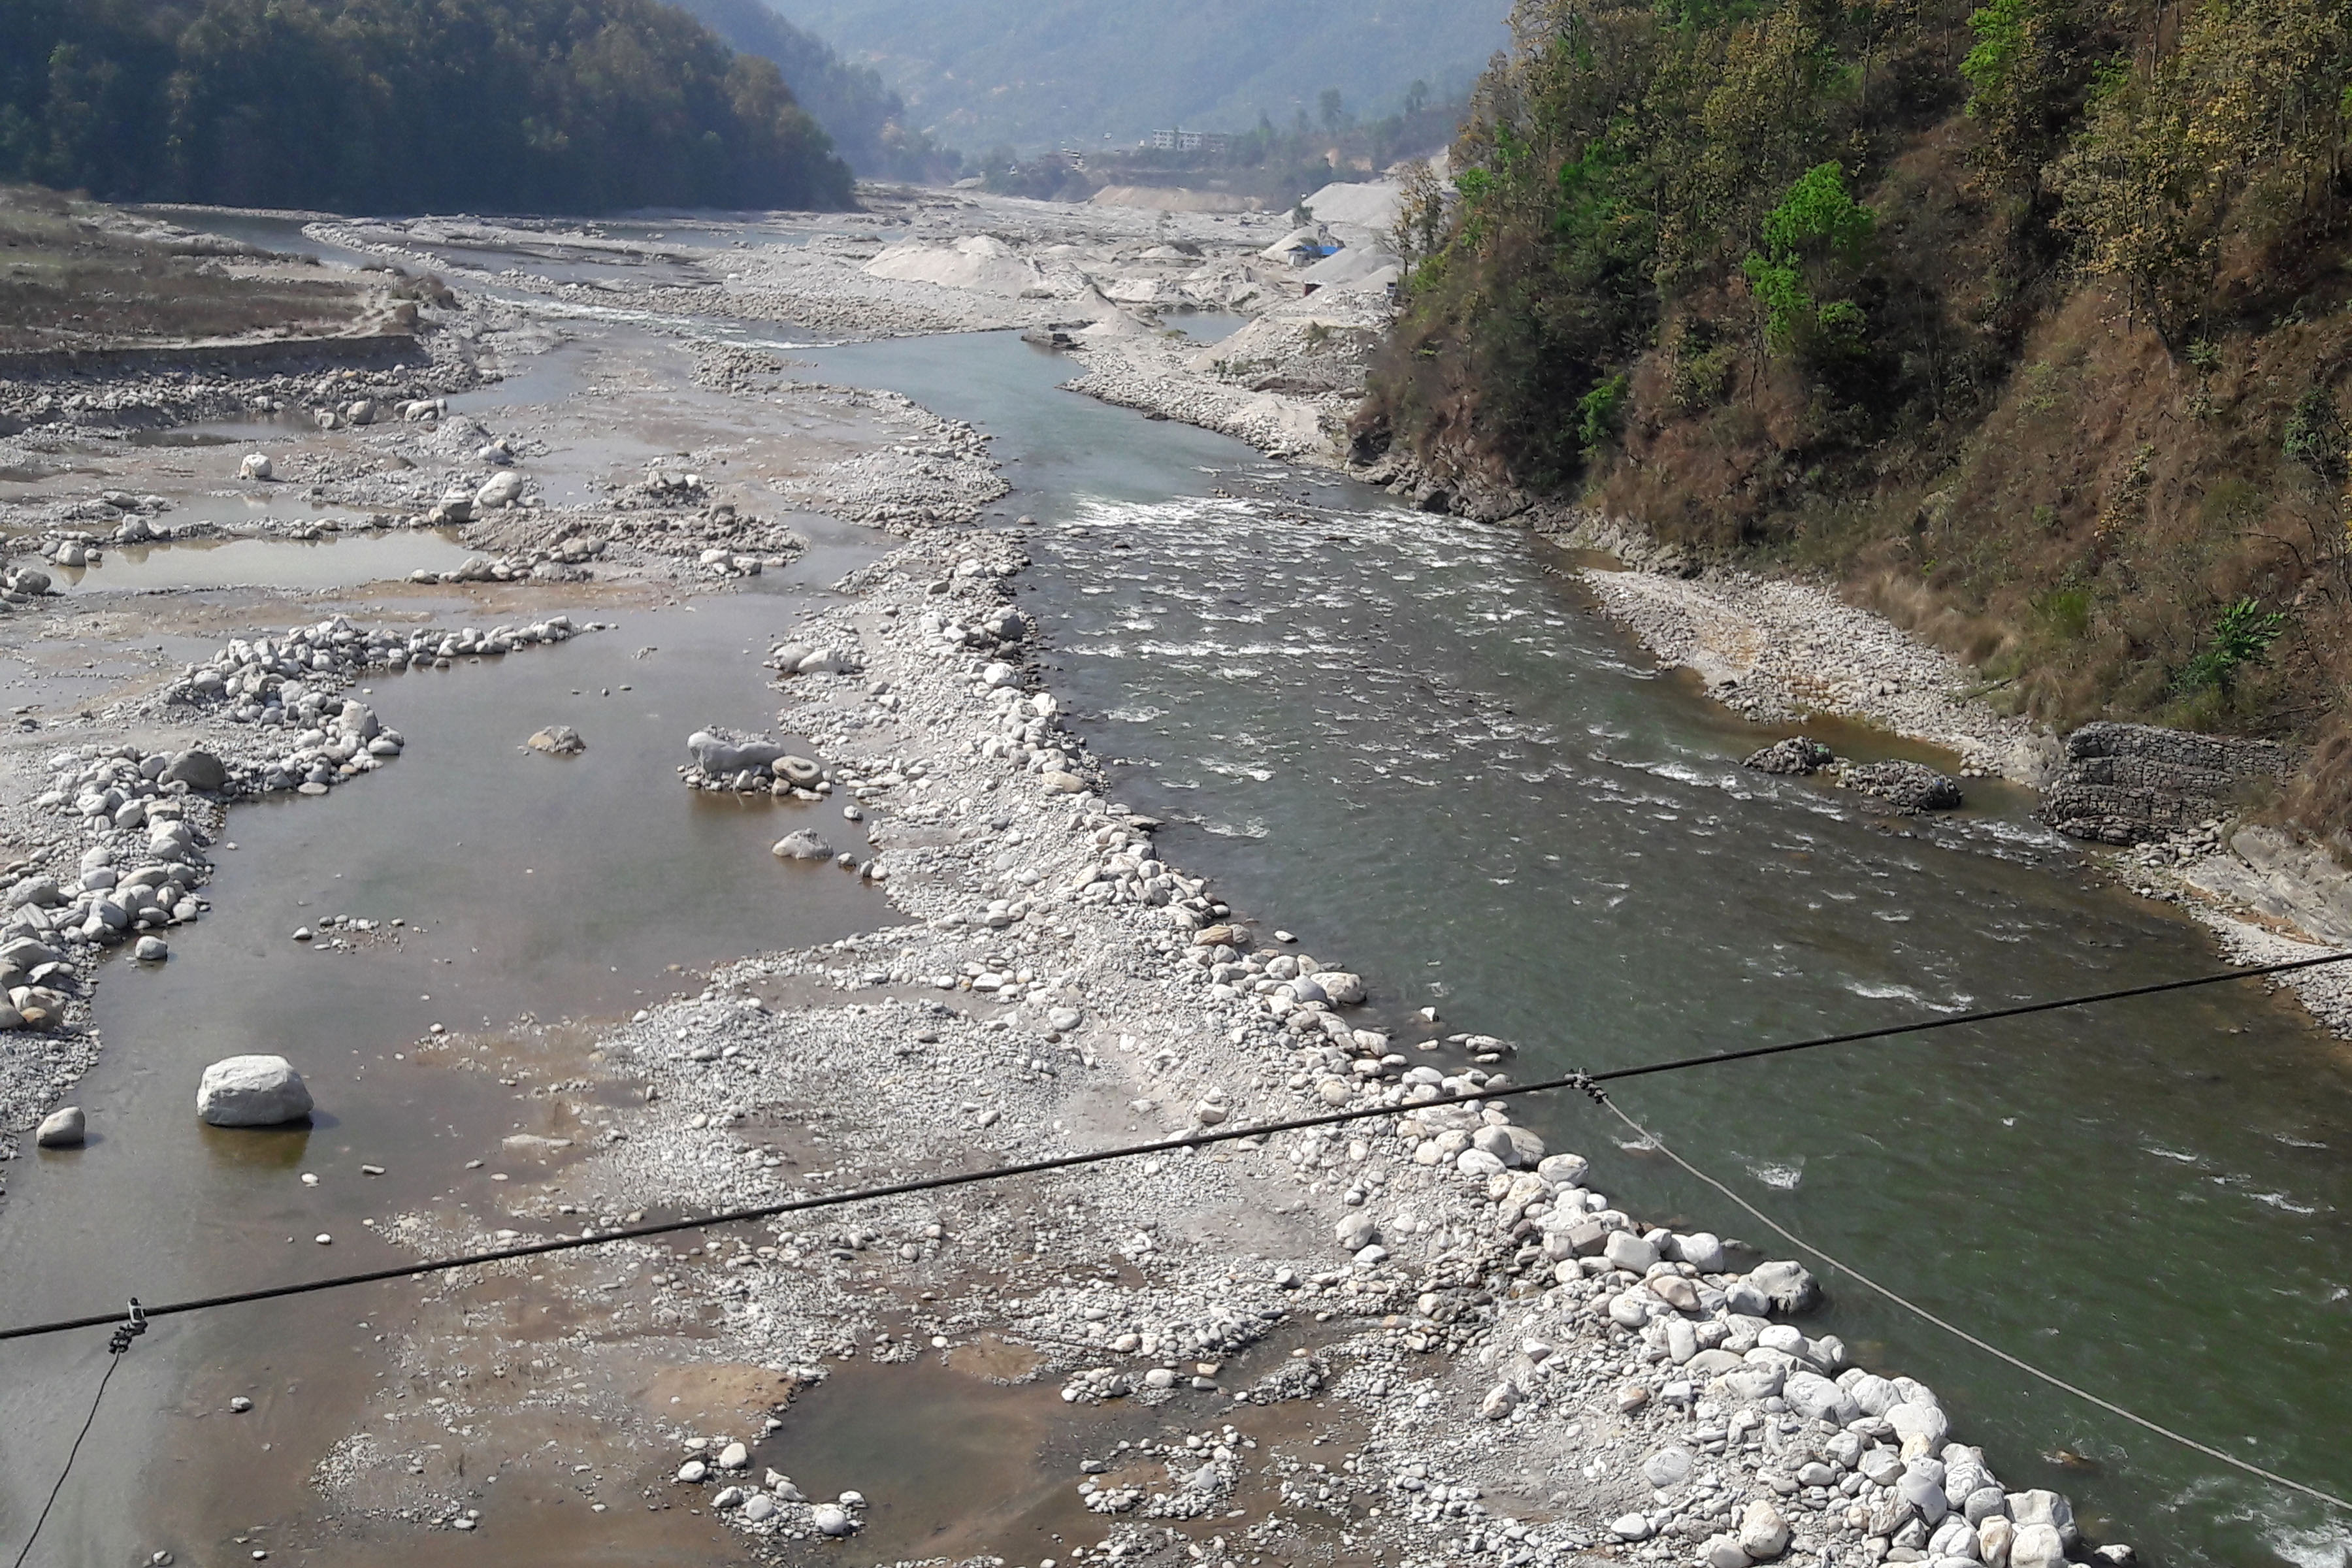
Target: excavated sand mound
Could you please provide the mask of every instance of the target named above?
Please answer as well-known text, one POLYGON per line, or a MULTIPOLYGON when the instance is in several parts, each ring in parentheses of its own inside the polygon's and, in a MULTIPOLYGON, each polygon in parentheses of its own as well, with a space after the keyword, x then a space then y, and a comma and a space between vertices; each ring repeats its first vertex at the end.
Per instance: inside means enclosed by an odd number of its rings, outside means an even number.
POLYGON ((974 236, 944 247, 914 242, 891 247, 865 265, 862 270, 869 276, 1013 297, 1046 286, 1039 268, 1003 242, 987 236, 974 236))

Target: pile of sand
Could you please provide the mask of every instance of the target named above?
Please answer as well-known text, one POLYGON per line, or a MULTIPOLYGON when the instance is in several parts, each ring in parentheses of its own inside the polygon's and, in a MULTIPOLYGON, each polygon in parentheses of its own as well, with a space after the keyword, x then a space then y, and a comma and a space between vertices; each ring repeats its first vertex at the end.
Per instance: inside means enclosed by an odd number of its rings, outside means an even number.
POLYGON ((944 247, 911 242, 888 247, 863 267, 868 276, 1017 298, 1045 288, 1045 277, 1034 265, 1002 241, 987 236, 974 236, 944 247))

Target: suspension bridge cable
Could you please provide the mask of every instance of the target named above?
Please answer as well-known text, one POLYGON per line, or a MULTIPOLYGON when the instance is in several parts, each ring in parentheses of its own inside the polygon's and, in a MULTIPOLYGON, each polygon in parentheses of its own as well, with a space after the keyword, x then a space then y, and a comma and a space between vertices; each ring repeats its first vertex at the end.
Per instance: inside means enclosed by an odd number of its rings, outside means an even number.
MULTIPOLYGON (((1667 1071, 1722 1064, 1829 1047, 1906 1037, 1970 1025, 2291 973, 2352 961, 2352 952, 2234 970, 2179 980, 1930 1019, 1589 1074, 1581 1072, 1492 1089, 1483 1088, 1404 1105, 1360 1107, 1276 1121, 1196 1131, 1168 1139, 957 1173, 665 1221, 645 1223, 310 1280, 161 1303, 143 1309, 150 1320, 442 1272, 908 1195, 1394 1115, 1444 1105, 1474 1104, 1564 1089, 1591 1093, 1599 1084, 1667 1071)), ((117 1322, 121 1314, 103 1313, 0 1329, 0 1343, 117 1322)))
POLYGON ((2042 1382, 2181 1446, 2273 1483, 2352 1513, 2352 1502, 2242 1459, 2170 1429, 2041 1369, 1934 1314, 1793 1233, 1728 1186, 1692 1164, 1630 1116, 1610 1096, 1594 1097, 1650 1146, 1693 1176, 1720 1193, 1792 1245, 1872 1289, 1888 1300, 1972 1346, 2042 1382))

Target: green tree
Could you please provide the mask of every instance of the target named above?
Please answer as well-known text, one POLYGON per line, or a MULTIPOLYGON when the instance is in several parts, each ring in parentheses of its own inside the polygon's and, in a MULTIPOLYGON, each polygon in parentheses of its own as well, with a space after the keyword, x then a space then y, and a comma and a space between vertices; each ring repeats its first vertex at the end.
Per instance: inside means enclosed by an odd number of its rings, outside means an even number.
POLYGON ((1860 307, 1849 300, 1820 300, 1815 288, 1859 269, 1874 230, 1874 215, 1847 192, 1843 165, 1832 162, 1815 165, 1791 185, 1780 204, 1763 217, 1763 251, 1748 253, 1742 268, 1763 311, 1767 345, 1776 354, 1850 353, 1860 346, 1866 321, 1860 307))
POLYGON ((2081 24, 2068 0, 1990 0, 1968 18, 1974 43, 1958 68, 1970 91, 1965 110, 1983 138, 1978 159, 1989 171, 2011 183, 2032 177, 2062 142, 2065 130, 2080 106, 2088 78, 2080 52, 2081 24))
POLYGON ((2255 600, 2246 597, 2226 607, 2217 618, 2205 646, 2184 668, 2176 684, 2184 693, 2216 687, 2226 695, 2233 691, 2238 673, 2246 667, 2263 663, 2287 626, 2284 613, 2264 612, 2255 600))

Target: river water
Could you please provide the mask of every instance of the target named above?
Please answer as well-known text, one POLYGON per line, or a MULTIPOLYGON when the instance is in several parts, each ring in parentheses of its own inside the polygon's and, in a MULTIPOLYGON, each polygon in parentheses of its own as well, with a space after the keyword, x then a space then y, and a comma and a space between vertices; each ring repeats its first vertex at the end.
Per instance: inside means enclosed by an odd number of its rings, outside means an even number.
MULTIPOLYGON (((1049 680, 1130 802, 1169 820, 1161 847, 1251 917, 1368 974, 1383 1015, 1517 1039, 1527 1078, 2204 972, 2218 961, 2199 929, 2109 889, 1991 786, 1958 818, 1926 826, 1875 817, 1825 789, 1741 773, 1737 759, 1766 739, 1639 655, 1580 595, 1568 567, 1515 532, 1405 511, 1374 492, 1268 463, 1230 440, 1058 392, 1070 363, 998 334, 805 350, 819 380, 889 387, 994 434, 1036 562, 1021 588, 1041 622, 1049 680)), ((339 1265, 374 1257, 359 1220, 451 1194, 449 1165, 510 1121, 514 1099, 416 1072, 403 1052, 430 1021, 496 1026, 521 1012, 610 1013, 662 986, 667 966, 817 939, 881 919, 881 903, 845 882, 806 907, 772 902, 768 819, 713 812, 667 784, 668 751, 698 722, 759 722, 766 693, 745 650, 786 624, 788 603, 741 596, 625 620, 624 631, 445 676, 430 706, 387 689, 375 699, 413 743, 398 766, 326 800, 240 814, 209 919, 163 975, 111 973, 100 1004, 110 1049, 76 1094, 145 1152, 109 1173, 103 1150, 17 1166, 0 1245, 13 1319, 77 1309, 133 1281, 165 1294, 286 1273, 287 1236, 333 1230, 339 1265), (308 1035, 324 1056, 331 1120, 286 1147, 215 1147, 179 1104, 197 1061, 308 1035), (357 955, 291 952, 285 931, 328 910, 436 921, 430 938, 357 955), (513 752, 521 733, 554 719, 581 723, 592 750, 570 764, 513 752), (399 1151, 380 1190, 350 1174, 377 1147, 399 1151), (501 847, 472 865, 440 851, 462 839, 501 847)), ((2338 1492, 2352 1486, 2352 1065, 2293 1005, 2250 987, 1643 1080, 1620 1100, 1665 1141, 1803 1236, 1990 1342, 2200 1439, 2338 1492)), ((1930 1382, 2008 1484, 2066 1489, 2097 1536, 2130 1540, 2158 1563, 2342 1566, 2347 1523, 2028 1380, 1832 1274, 1822 1316, 1868 1365, 1930 1382)), ((1748 1216, 1577 1102, 1524 1108, 1554 1145, 1591 1155, 1597 1184, 1646 1215, 1779 1247, 1748 1216)), ((16 1519, 69 1434, 90 1363, 0 1363, 0 1473, 16 1519)), ((76 1488, 69 1534, 126 1562, 161 1501, 76 1488)), ((132 1358, 131 1403, 172 1408, 171 1362, 132 1358)), ((215 1440, 187 1410, 156 1447, 183 1463, 215 1440)), ((1843 729, 1822 733, 1860 755, 1914 753, 1843 729)), ((350 1326, 321 1308, 303 1343, 350 1326)))
MULTIPOLYGON (((1055 391, 1068 364, 1002 336, 860 346, 816 354, 833 379, 878 381, 995 433, 1016 491, 1004 505, 1037 519, 1024 588, 1050 652, 1048 679, 1100 757, 1119 760, 1120 797, 1171 822, 1160 845, 1249 915, 1366 973, 1392 1017, 1435 1005, 1444 1031, 1488 1032, 1521 1042, 1520 1076, 1611 1067, 2201 973, 2221 966, 2201 930, 2107 885, 2027 818, 2018 792, 1978 785, 1974 810, 1933 825, 1878 817, 1827 788, 1742 772, 1738 759, 1769 738, 1653 665, 1592 610, 1567 567, 1517 532, 1404 510, 1377 492, 1264 462, 1234 443, 1055 391)), ((2159 1423, 2340 1494, 2352 1477, 2352 1058, 2293 1005, 2250 985, 1639 1081, 1618 1098, 1662 1140, 1804 1237, 1981 1338, 2159 1423)), ((2068 1491, 2094 1531, 2168 1563, 2342 1565, 2352 1524, 2029 1379, 1833 1275, 1815 1331, 1838 1331, 1867 1363, 1931 1384, 2008 1484, 2068 1491)), ((1599 1186, 1648 1214, 1789 1250, 1744 1214, 1580 1101, 1524 1107, 1552 1144, 1588 1153, 1599 1186)), ((1851 755, 1928 755, 1842 726, 1813 729, 1851 755)))

